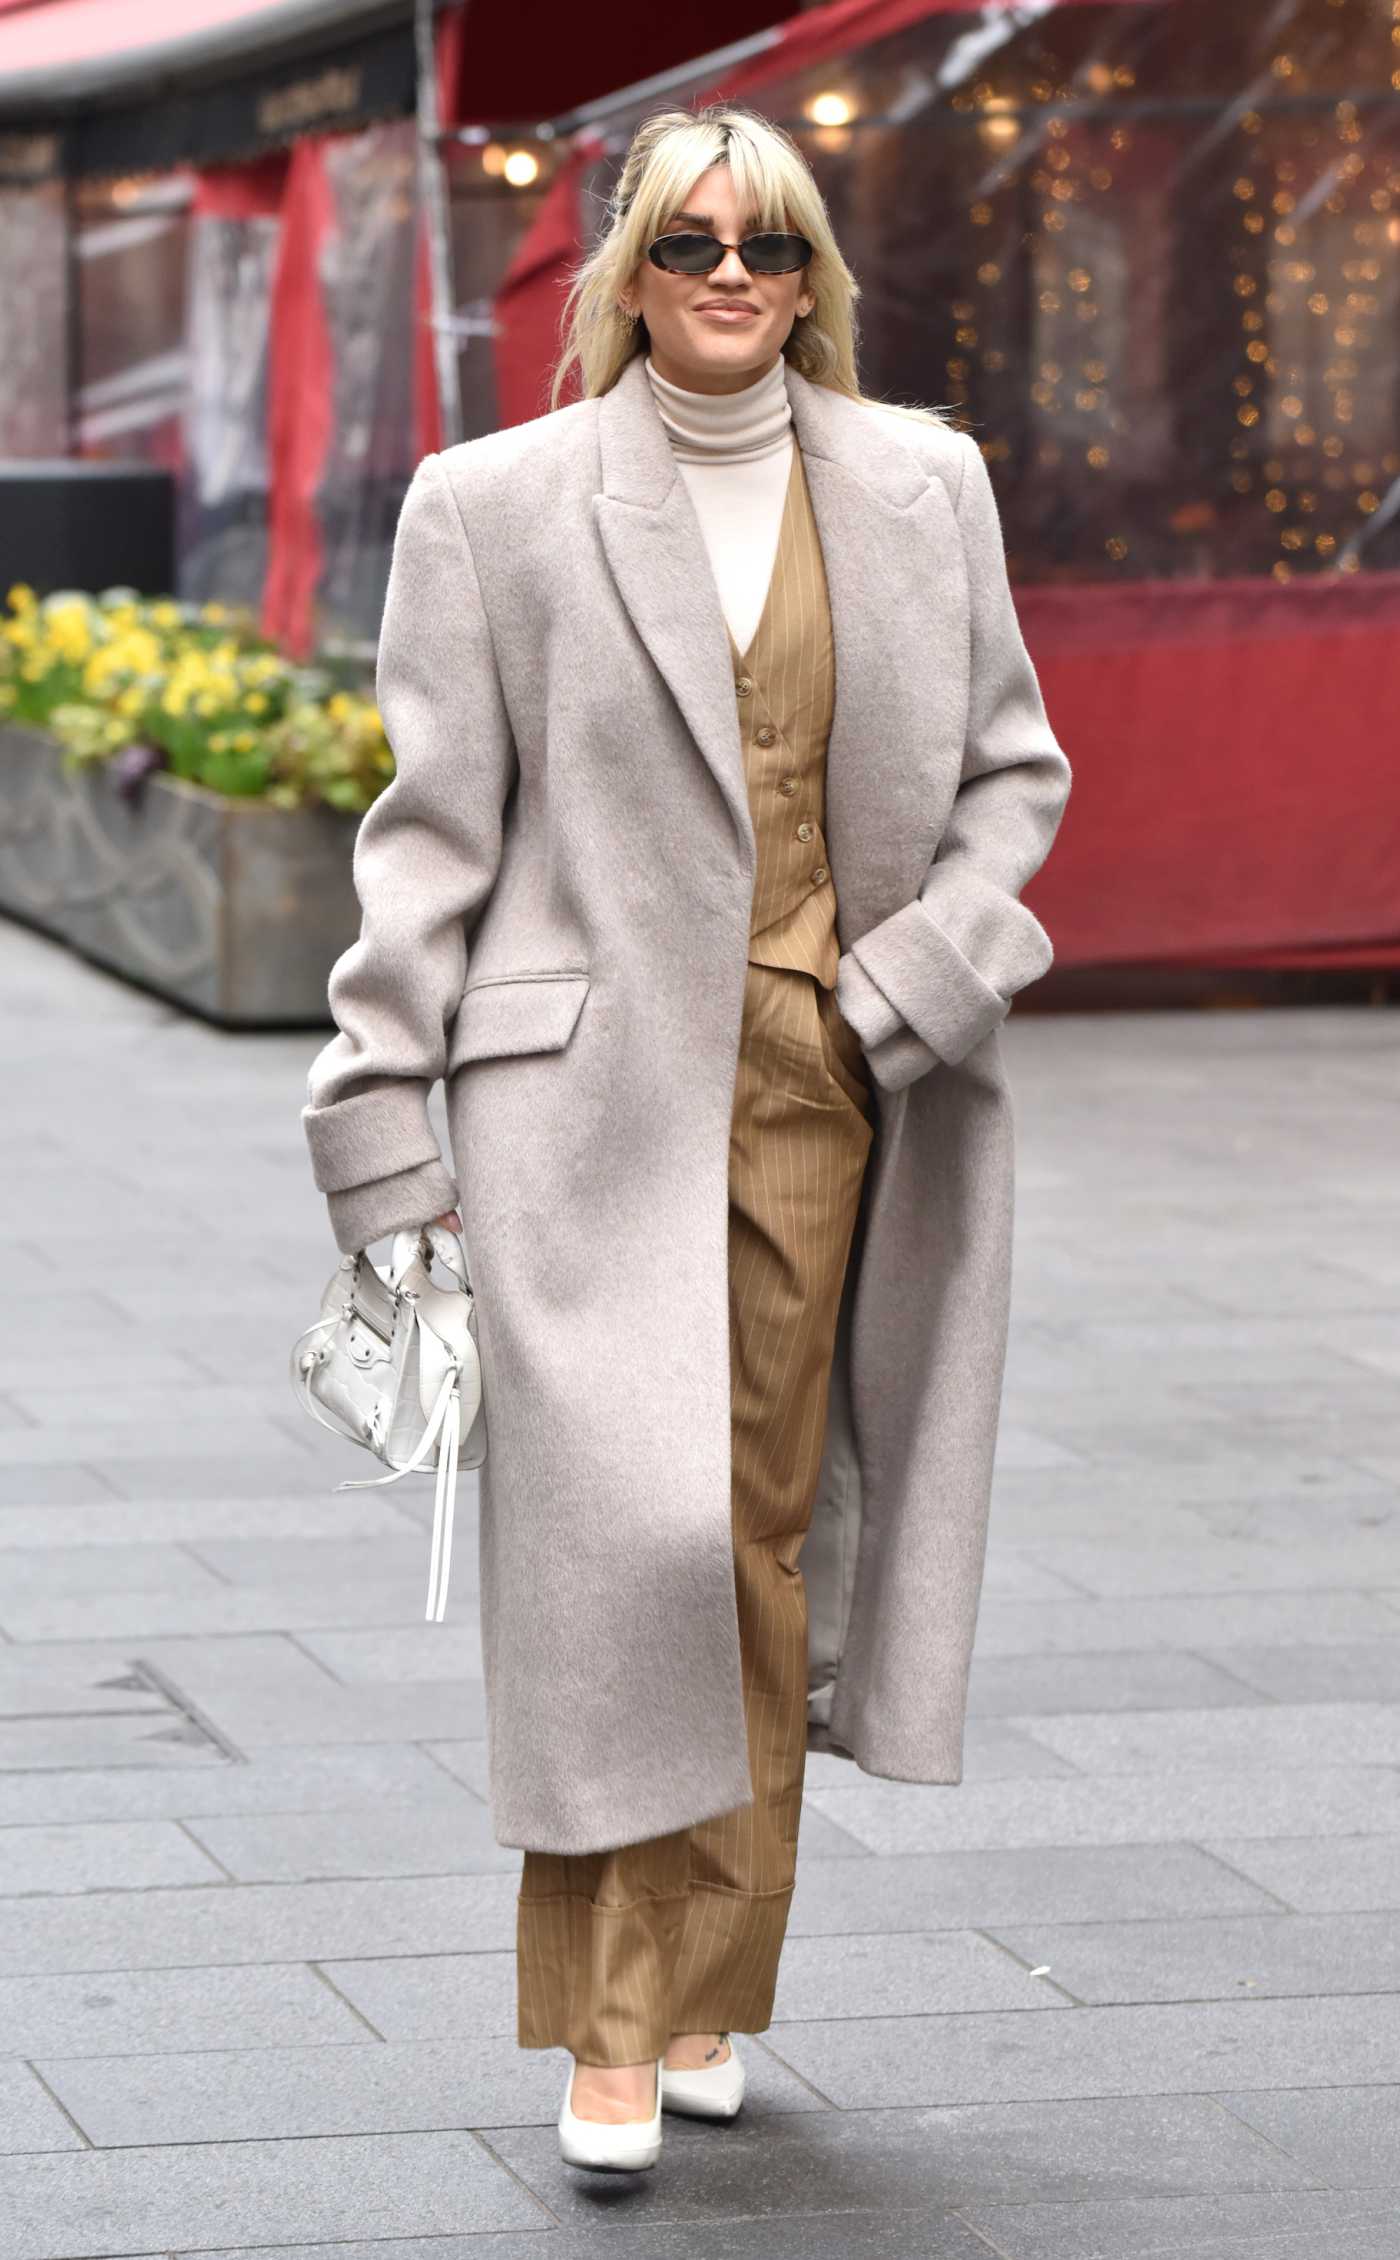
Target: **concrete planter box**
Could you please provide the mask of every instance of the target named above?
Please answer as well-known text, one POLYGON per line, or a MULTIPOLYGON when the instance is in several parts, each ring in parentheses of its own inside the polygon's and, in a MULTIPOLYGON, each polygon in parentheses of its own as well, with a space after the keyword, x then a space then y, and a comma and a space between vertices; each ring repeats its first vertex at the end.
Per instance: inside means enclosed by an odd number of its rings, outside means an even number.
POLYGON ((125 800, 102 764, 67 770, 59 742, 29 727, 3 724, 0 728, 0 910, 61 939, 90 960, 220 1024, 235 1028, 328 1026, 326 987, 331 966, 360 930, 350 864, 359 817, 323 808, 288 811, 235 799, 159 772, 146 779, 139 802, 125 800))

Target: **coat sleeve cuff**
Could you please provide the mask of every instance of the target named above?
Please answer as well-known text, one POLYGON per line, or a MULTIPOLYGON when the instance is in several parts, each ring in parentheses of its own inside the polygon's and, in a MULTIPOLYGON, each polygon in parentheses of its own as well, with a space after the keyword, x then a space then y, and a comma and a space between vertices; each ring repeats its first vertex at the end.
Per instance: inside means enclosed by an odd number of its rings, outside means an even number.
POLYGON ((324 1106, 305 1105, 301 1117, 310 1151, 314 1181, 322 1192, 335 1194, 441 1160, 439 1143, 428 1117, 428 1083, 417 1079, 387 1078, 372 1087, 324 1106))
POLYGON ((897 1030, 867 1051, 865 1059, 877 1083, 887 1091, 899 1091, 940 1064, 939 1055, 910 1028, 902 1023, 897 1030))
POLYGON ((838 1010, 859 1035, 868 1065, 876 1081, 889 1091, 901 1089, 938 1063, 938 1055, 912 1028, 851 952, 844 953, 838 961, 836 995, 838 1010))
POLYGON ((327 1205, 332 1232, 342 1253, 358 1253, 386 1235, 426 1223, 458 1206, 457 1185, 439 1158, 374 1181, 327 1194, 327 1205))
POLYGON ((1005 1018, 1010 1003, 985 981, 964 954, 936 924, 921 901, 915 899, 853 944, 855 959, 910 1027, 942 1061, 957 1063, 1005 1018))
POLYGON ((837 1006, 843 1017, 855 1030, 867 1054, 888 1037, 898 1032, 903 1023, 902 1016, 850 950, 839 956, 835 986, 837 1006))

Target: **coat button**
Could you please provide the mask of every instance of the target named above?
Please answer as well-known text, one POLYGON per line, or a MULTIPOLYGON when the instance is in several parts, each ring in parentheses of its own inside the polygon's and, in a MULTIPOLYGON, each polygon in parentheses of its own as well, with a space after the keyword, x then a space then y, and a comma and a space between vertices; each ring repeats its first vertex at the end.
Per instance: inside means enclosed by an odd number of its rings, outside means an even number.
POLYGON ((828 877, 828 868, 824 865, 818 865, 811 874, 813 885, 822 885, 828 877))
POLYGON ((759 745, 767 747, 775 743, 778 735, 777 731, 771 724, 764 724, 756 730, 755 735, 756 741, 759 745))
POLYGON ((735 684, 736 693, 741 699, 751 694, 753 687, 752 679, 745 675, 738 678, 735 684))
POLYGON ((813 837, 814 827, 809 821, 804 821, 798 825, 796 835, 798 839, 805 842, 813 837))
POLYGON ((794 776, 787 776, 778 781, 778 790, 784 795, 789 797, 797 792, 799 780, 794 776))

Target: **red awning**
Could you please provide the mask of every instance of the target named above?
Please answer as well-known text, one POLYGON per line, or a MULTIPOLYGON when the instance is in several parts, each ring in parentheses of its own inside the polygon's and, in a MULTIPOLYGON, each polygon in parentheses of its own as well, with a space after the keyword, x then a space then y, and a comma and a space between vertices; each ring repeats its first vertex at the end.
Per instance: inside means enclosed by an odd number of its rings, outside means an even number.
POLYGON ((0 105, 11 110, 22 104, 38 111, 63 108, 138 86, 141 82, 249 57, 300 39, 356 29, 370 19, 391 20, 396 11, 383 0, 38 0, 0 0, 0 105))

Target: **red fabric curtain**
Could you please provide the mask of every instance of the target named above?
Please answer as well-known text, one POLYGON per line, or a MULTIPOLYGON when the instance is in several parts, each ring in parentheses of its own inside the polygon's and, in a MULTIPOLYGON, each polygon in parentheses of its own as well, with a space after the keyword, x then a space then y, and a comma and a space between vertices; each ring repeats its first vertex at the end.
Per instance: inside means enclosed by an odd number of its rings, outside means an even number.
POLYGON ((314 500, 332 433, 334 408, 332 352, 320 282, 321 250, 334 218, 321 137, 307 136, 294 145, 290 155, 273 298, 269 381, 269 556, 262 611, 262 630, 296 658, 309 657, 314 641, 314 597, 321 566, 322 544, 314 500))
POLYGON ((1054 727, 1075 771, 1070 800, 1052 856, 1025 896, 1054 937, 1058 965, 1400 963, 1400 804, 1390 719, 1400 707, 1400 573, 1378 572, 1278 584, 1259 580, 1020 589, 1016 604, 1054 727))

